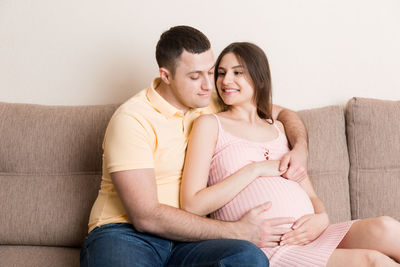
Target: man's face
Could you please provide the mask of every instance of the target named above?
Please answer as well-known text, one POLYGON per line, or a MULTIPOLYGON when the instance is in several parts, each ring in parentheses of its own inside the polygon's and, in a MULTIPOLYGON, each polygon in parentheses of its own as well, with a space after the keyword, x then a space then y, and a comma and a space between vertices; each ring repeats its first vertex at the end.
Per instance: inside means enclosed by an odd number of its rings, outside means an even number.
POLYGON ((175 73, 170 82, 170 87, 175 97, 176 102, 175 104, 182 109, 197 108, 208 106, 210 102, 210 98, 214 83, 214 78, 213 74, 214 68, 214 59, 211 49, 199 54, 190 53, 184 50, 179 59, 177 60, 176 65, 175 73))

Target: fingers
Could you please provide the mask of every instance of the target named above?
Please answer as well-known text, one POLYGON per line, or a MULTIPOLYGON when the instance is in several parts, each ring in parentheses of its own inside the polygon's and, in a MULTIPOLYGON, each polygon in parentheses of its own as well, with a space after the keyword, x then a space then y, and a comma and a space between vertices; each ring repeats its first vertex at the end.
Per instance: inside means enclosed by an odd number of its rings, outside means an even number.
POLYGON ((293 176, 293 180, 297 182, 299 182, 303 179, 304 179, 307 174, 305 168, 303 166, 297 165, 294 172, 293 176))
POLYGON ((287 243, 287 240, 291 240, 296 239, 296 237, 305 232, 305 229, 301 228, 298 229, 287 233, 286 233, 282 236, 281 241, 285 241, 283 242, 287 243))
POLYGON ((280 245, 303 245, 310 242, 309 234, 307 232, 304 232, 300 233, 296 233, 298 234, 288 239, 280 241, 280 245))
POLYGON ((297 221, 295 222, 300 222, 300 223, 296 230, 294 230, 283 235, 281 239, 280 245, 304 245, 310 242, 314 239, 313 237, 314 235, 306 225, 305 222, 307 222, 310 217, 309 215, 306 215, 302 217, 297 221))
POLYGON ((307 174, 307 173, 304 167, 300 165, 292 164, 294 165, 290 165, 288 170, 282 176, 290 180, 294 181, 299 182, 305 178, 307 174))
POLYGON ((291 154, 287 153, 281 158, 279 167, 279 171, 284 172, 288 169, 290 160, 290 155, 291 154))
POLYGON ((260 217, 260 214, 264 212, 267 212, 271 207, 272 203, 269 201, 264 203, 260 205, 259 205, 248 211, 244 217, 256 218, 256 217, 262 218, 262 216, 260 217))
POLYGON ((264 240, 263 247, 270 247, 270 248, 278 246, 281 241, 282 236, 287 233, 291 231, 294 231, 289 227, 280 227, 276 225, 278 225, 285 224, 293 221, 293 218, 289 218, 284 217, 280 218, 269 219, 265 220, 267 221, 264 227, 263 228, 265 231, 263 238, 264 240))
POLYGON ((294 180, 292 181, 296 180, 297 176, 296 175, 297 172, 294 165, 291 165, 285 174, 284 174, 286 178, 290 179, 288 180, 294 180))
POLYGON ((292 217, 277 217, 275 218, 267 219, 267 223, 268 221, 269 225, 274 226, 285 224, 290 224, 294 223, 295 219, 292 217))
POLYGON ((266 241, 271 242, 275 242, 279 243, 281 240, 281 238, 282 236, 278 234, 276 235, 269 235, 269 236, 266 241))
POLYGON ((287 228, 283 227, 274 227, 273 229, 272 227, 271 233, 274 235, 279 235, 279 242, 281 239, 282 235, 283 235, 292 231, 294 231, 290 228, 286 227, 287 228))
POLYGON ((314 215, 312 214, 307 214, 298 219, 293 225, 292 227, 293 231, 286 233, 282 236, 282 240, 288 240, 294 238, 299 235, 307 231, 305 224, 305 222, 309 221, 314 215))
POLYGON ((269 235, 267 239, 265 240, 261 246, 263 247, 267 247, 272 248, 278 246, 279 246, 281 239, 281 235, 269 235))
MULTIPOLYGON (((266 242, 268 242, 263 244, 264 247, 275 247, 279 245, 281 246, 286 245, 305 245, 311 242, 309 233, 307 231, 303 231, 301 232, 297 232, 291 237, 285 240, 283 238, 281 234, 270 235, 266 241, 266 242)), ((280 232, 291 231, 290 229, 286 228, 282 228, 277 232, 280 232)), ((296 231, 292 231, 293 234, 296 231)))
POLYGON ((305 166, 299 164, 298 158, 294 157, 293 150, 284 155, 281 160, 280 163, 279 170, 285 172, 281 175, 285 178, 298 182, 305 178, 307 174, 305 166))
POLYGON ((274 161, 270 160, 269 161, 273 162, 274 167, 273 169, 274 171, 273 175, 276 176, 280 176, 286 171, 286 167, 284 170, 279 169, 282 167, 280 167, 281 165, 281 161, 275 160, 274 161))
POLYGON ((282 171, 279 170, 280 162, 279 160, 266 160, 256 163, 262 168, 261 171, 260 176, 264 176, 268 177, 273 176, 281 176, 282 172, 282 171))
POLYGON ((302 225, 314 215, 305 215, 300 218, 293 224, 292 229, 296 229, 300 227, 302 225))
POLYGON ((251 210, 250 211, 255 213, 258 214, 262 212, 266 212, 267 211, 271 208, 272 204, 271 201, 267 201, 269 202, 266 202, 258 206, 257 206, 251 210))

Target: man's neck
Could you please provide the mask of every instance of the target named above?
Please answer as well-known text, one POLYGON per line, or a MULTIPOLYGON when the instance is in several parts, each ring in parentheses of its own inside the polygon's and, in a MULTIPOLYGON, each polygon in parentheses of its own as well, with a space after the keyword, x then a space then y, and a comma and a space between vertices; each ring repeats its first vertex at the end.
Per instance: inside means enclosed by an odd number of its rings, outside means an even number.
POLYGON ((188 107, 184 106, 181 104, 173 93, 169 85, 165 84, 162 80, 159 85, 155 88, 156 92, 165 100, 170 104, 176 108, 180 110, 185 114, 189 109, 188 107))

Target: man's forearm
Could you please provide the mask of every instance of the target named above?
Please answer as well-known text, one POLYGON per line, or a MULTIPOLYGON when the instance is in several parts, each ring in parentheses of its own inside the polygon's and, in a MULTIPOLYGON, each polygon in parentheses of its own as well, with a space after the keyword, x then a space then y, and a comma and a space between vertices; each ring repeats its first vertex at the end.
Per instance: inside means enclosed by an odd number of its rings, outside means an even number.
POLYGON ((235 229, 233 222, 224 222, 203 217, 198 216, 182 210, 163 204, 158 204, 147 213, 147 215, 138 220, 132 220, 137 230, 157 235, 169 239, 180 241, 196 241, 220 238, 227 238, 240 239, 240 229, 235 229))
POLYGON ((290 110, 277 107, 277 119, 283 123, 287 137, 289 141, 292 148, 297 148, 304 149, 308 152, 308 140, 307 131, 305 126, 299 115, 295 112, 290 110))
POLYGON ((240 220, 233 222, 225 222, 197 216, 176 208, 161 204, 154 210, 149 210, 153 215, 149 216, 138 225, 137 222, 134 223, 138 230, 144 232, 148 232, 168 239, 182 241, 196 241, 219 238, 226 238, 246 240, 251 242, 260 247, 274 247, 283 234, 287 233, 290 230, 282 225, 291 224, 294 222, 294 218, 285 217, 273 218, 266 218, 265 213, 271 208, 271 202, 267 202, 256 207, 244 214, 240 220))
POLYGON ((209 219, 192 214, 164 204, 159 203, 157 196, 157 188, 153 169, 136 169, 111 173, 111 178, 127 214, 135 228, 139 231, 154 234, 165 238, 182 241, 195 241, 219 238, 225 238, 240 239, 240 229, 243 229, 240 223, 231 223, 218 221, 209 219))

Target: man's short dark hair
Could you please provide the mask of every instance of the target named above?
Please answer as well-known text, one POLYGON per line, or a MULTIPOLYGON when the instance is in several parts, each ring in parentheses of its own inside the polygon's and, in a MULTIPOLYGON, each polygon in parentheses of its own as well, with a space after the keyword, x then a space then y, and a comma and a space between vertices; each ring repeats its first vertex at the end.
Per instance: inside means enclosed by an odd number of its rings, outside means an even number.
POLYGON ((192 27, 188 26, 175 26, 166 31, 161 35, 156 47, 156 58, 159 68, 164 67, 168 69, 173 75, 175 74, 176 64, 177 61, 185 49, 189 53, 199 54, 204 52, 210 49, 211 45, 208 39, 203 33, 196 29, 192 27))

